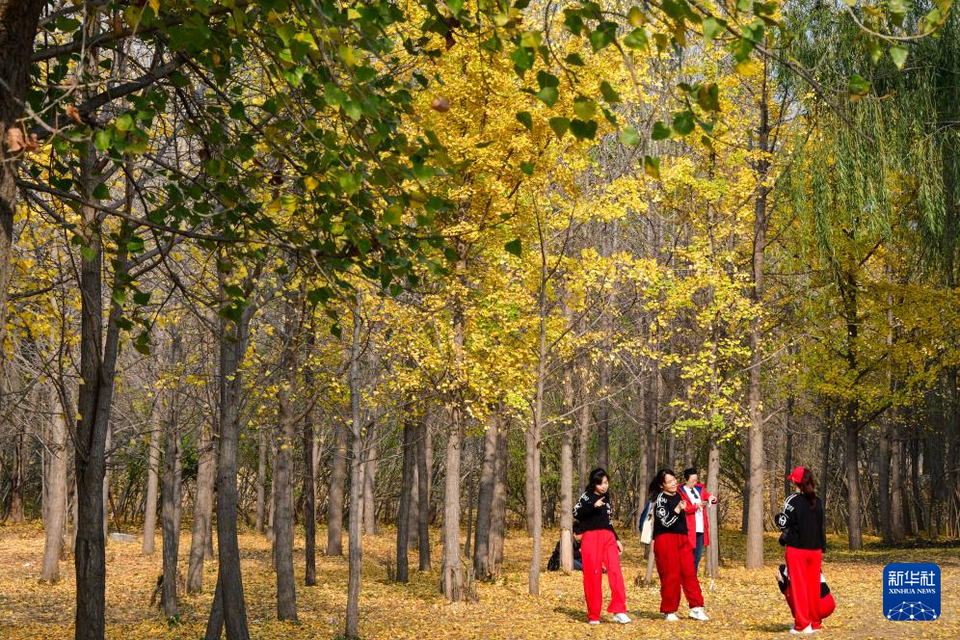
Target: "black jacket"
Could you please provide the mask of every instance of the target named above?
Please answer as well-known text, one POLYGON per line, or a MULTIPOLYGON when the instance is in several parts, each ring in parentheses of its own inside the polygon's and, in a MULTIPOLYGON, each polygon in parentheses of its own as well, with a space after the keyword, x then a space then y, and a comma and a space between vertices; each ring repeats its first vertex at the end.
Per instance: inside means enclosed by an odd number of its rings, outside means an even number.
POLYGON ((823 504, 820 498, 816 498, 816 505, 811 507, 810 501, 801 493, 795 493, 787 498, 784 504, 783 509, 776 517, 776 523, 782 531, 781 540, 784 545, 795 548, 826 551, 826 543, 823 504))
POLYGON ((609 499, 609 494, 601 496, 593 492, 584 492, 579 499, 573 509, 573 516, 576 521, 574 528, 575 533, 581 534, 586 531, 604 529, 612 531, 615 537, 619 539, 612 524, 612 509, 609 499), (593 505, 602 497, 606 498, 604 504, 599 510, 593 505))
POLYGON ((665 533, 672 533, 687 534, 686 503, 678 492, 671 495, 661 491, 653 502, 654 514, 654 527, 653 534, 654 538, 665 533), (679 503, 684 507, 678 514, 675 510, 679 503))

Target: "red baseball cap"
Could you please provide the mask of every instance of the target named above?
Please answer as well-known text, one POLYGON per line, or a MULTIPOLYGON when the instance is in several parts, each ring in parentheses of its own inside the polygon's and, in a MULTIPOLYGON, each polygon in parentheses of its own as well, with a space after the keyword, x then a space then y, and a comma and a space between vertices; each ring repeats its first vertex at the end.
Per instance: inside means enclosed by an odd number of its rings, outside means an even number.
POLYGON ((792 470, 790 474, 786 476, 786 478, 798 484, 802 481, 803 475, 806 468, 799 466, 792 470))

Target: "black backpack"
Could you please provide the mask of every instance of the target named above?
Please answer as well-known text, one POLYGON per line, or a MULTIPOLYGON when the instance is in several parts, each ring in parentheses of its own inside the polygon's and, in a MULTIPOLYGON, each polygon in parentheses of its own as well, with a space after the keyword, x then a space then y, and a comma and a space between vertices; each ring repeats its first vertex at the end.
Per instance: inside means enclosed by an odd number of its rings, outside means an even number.
POLYGON ((560 542, 558 542, 551 556, 548 561, 547 568, 548 571, 558 571, 560 568, 560 542))

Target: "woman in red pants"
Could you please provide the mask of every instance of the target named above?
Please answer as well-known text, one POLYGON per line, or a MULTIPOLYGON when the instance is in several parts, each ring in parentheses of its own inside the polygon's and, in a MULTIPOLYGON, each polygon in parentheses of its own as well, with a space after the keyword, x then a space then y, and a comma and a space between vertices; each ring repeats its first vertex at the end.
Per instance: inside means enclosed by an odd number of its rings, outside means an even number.
POLYGON ((632 622, 626 613, 625 586, 619 560, 623 547, 613 527, 611 518, 612 510, 609 494, 609 479, 604 469, 597 468, 591 471, 588 484, 573 510, 573 516, 576 520, 576 531, 581 534, 581 549, 584 590, 589 623, 594 625, 600 624, 602 601, 602 570, 606 569, 611 595, 611 601, 607 609, 615 621, 624 624, 632 622))
POLYGON ((653 550, 661 585, 661 611, 669 622, 679 620, 676 614, 679 607, 681 587, 691 608, 689 617, 699 620, 709 620, 704 611, 704 603, 694 564, 694 552, 687 530, 687 514, 695 513, 696 507, 687 502, 677 493, 678 481, 671 469, 661 469, 650 484, 649 491, 654 510, 653 550))
POLYGON ((782 531, 780 541, 785 547, 785 560, 790 579, 795 623, 790 633, 814 633, 820 630, 823 616, 820 610, 820 592, 822 555, 826 549, 823 503, 816 494, 813 474, 808 468, 797 467, 786 477, 795 483, 798 491, 787 498, 781 513, 776 516, 776 523, 782 531))

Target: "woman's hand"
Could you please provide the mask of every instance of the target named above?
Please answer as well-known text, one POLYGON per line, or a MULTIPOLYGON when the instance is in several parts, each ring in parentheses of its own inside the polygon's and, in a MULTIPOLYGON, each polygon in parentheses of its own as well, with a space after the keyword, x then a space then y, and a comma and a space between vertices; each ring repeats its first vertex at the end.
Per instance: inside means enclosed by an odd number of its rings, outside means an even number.
POLYGON ((684 509, 684 505, 683 501, 680 501, 674 509, 674 512, 678 514, 684 509))
POLYGON ((604 505, 605 496, 600 498, 594 503, 594 507, 599 509, 600 508, 604 505))
POLYGON ((718 500, 719 499, 715 496, 711 495, 709 502, 711 504, 717 504, 718 500))
POLYGON ((623 545, 621 541, 617 540, 617 545, 619 553, 620 554, 622 554, 624 550, 623 545))

